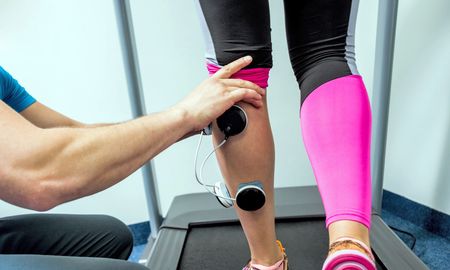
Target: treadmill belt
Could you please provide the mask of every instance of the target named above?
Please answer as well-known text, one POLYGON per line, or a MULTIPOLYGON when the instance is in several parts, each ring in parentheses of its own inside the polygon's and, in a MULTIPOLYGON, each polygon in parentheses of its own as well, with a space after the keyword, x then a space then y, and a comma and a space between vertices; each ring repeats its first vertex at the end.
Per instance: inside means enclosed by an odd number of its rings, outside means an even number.
MULTIPOLYGON (((250 255, 244 234, 239 223, 214 226, 198 226, 190 228, 181 257, 178 268, 182 270, 196 270, 203 269, 207 270, 211 269, 218 270, 240 270, 248 262, 250 255)), ((328 234, 325 228, 323 219, 298 219, 300 220, 277 221, 276 225, 277 235, 286 249, 287 254, 289 258, 289 270, 320 270, 327 254, 328 246, 328 234)), ((385 269, 385 267, 377 260, 377 269, 385 269)))

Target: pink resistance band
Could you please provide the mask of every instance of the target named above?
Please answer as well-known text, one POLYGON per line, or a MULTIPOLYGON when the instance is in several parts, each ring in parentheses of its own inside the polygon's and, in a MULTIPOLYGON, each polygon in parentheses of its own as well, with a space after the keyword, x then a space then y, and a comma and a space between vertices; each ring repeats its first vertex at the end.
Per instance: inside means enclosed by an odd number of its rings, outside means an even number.
MULTIPOLYGON (((250 69, 243 69, 234 74, 233 74, 231 78, 236 78, 246 80, 252 82, 256 84, 262 88, 267 88, 268 86, 268 80, 269 76, 270 68, 252 68, 250 69)), ((212 75, 218 71, 221 67, 216 65, 209 62, 206 63, 207 69, 210 75, 212 75)))
POLYGON ((357 75, 352 75, 331 80, 315 89, 305 100, 300 111, 302 132, 305 146, 315 175, 326 213, 326 227, 335 221, 346 220, 358 221, 370 229, 371 217, 371 187, 370 162, 371 113, 368 95, 361 77, 357 75))

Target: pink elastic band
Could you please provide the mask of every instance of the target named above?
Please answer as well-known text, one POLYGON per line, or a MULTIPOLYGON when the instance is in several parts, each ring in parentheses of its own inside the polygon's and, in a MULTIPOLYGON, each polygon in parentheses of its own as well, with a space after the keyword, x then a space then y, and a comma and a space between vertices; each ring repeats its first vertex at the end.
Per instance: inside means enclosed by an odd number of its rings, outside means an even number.
MULTIPOLYGON (((231 78, 236 78, 246 80, 252 82, 256 84, 262 88, 266 88, 268 87, 268 83, 270 68, 251 68, 249 69, 245 69, 241 70, 234 74, 233 74, 231 78)), ((216 73, 221 67, 216 65, 209 62, 206 63, 206 64, 209 74, 212 75, 216 73)))
POLYGON ((279 267, 283 266, 284 259, 281 259, 281 260, 275 263, 274 265, 270 266, 265 266, 257 264, 252 264, 252 268, 254 268, 260 270, 275 270, 282 269, 279 267))

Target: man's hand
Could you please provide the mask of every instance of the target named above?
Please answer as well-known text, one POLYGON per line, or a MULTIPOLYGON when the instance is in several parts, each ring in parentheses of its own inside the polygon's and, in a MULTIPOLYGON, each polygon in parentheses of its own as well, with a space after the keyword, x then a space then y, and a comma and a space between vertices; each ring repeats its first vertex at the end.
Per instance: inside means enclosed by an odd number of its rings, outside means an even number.
POLYGON ((247 102, 257 108, 263 106, 262 97, 265 93, 265 90, 251 82, 239 79, 229 79, 232 75, 251 63, 252 59, 249 55, 235 61, 225 66, 212 76, 203 82, 192 92, 173 108, 181 109, 181 111, 187 115, 188 123, 192 124, 192 132, 201 130, 218 117, 234 104, 240 101, 247 102))

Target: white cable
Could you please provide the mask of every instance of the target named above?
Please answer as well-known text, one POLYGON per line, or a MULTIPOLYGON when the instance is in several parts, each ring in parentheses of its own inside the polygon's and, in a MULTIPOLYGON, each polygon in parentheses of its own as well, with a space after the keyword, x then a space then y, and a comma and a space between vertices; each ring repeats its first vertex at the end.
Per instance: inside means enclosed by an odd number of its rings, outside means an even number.
POLYGON ((199 152, 200 147, 202 142, 204 132, 202 130, 200 133, 200 138, 197 146, 195 155, 194 164, 195 177, 197 181, 200 185, 205 186, 198 175, 197 170, 197 163, 199 152))
MULTIPOLYGON (((215 147, 214 148, 206 157, 203 161, 200 168, 200 179, 204 180, 203 179, 203 170, 205 165, 207 161, 210 157, 211 155, 215 153, 215 151, 223 145, 226 141, 225 138, 220 144, 215 147)), ((213 185, 212 185, 207 185, 205 186, 214 187, 213 185)))
MULTIPOLYGON (((199 175, 197 171, 197 163, 198 159, 199 151, 202 141, 204 135, 203 130, 200 134, 200 136, 199 143, 198 143, 196 151, 194 164, 195 176, 196 179, 199 184, 205 187, 209 187, 214 188, 214 186, 212 185, 204 184, 203 181, 202 175, 199 175)), ((209 191, 209 189, 206 190, 209 191)))
POLYGON ((201 165, 200 172, 200 174, 198 174, 197 169, 197 163, 198 159, 199 151, 202 141, 204 135, 203 130, 200 134, 200 138, 197 147, 194 161, 194 165, 195 177, 198 183, 204 187, 206 191, 217 197, 224 199, 235 201, 236 199, 234 198, 221 196, 210 190, 208 187, 213 188, 216 186, 212 185, 204 184, 203 177, 203 169, 207 161, 213 153, 222 146, 224 145, 228 138, 226 138, 219 144, 208 154, 204 160, 201 165))

